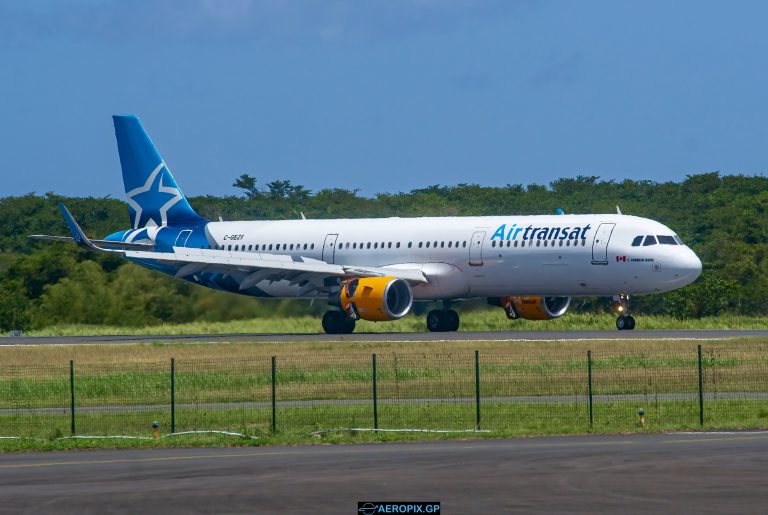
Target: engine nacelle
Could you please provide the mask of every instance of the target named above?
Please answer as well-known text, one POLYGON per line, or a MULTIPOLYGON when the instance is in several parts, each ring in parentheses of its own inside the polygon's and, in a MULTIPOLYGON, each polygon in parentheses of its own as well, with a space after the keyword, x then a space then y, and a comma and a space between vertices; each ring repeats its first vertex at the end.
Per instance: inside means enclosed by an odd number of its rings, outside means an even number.
POLYGON ((370 277, 349 280, 343 282, 340 294, 340 303, 347 316, 353 320, 360 319, 371 321, 384 321, 395 320, 403 317, 410 311, 413 301, 413 295, 409 284, 403 279, 392 277, 370 277))
POLYGON ((570 297, 551 297, 529 296, 510 296, 498 298, 488 298, 490 304, 502 307, 509 319, 515 319, 520 318, 530 320, 550 320, 562 316, 568 308, 570 303, 570 297))

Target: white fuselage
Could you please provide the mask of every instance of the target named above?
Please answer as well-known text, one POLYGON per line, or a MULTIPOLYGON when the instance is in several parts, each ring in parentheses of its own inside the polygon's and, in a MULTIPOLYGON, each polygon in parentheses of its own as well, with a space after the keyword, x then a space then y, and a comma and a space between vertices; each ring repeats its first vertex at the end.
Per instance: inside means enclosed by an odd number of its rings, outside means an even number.
MULTIPOLYGON (((652 220, 631 216, 606 214, 602 215, 581 215, 399 218, 223 222, 208 222, 205 233, 212 248, 240 254, 247 253, 287 255, 345 265, 421 269, 430 283, 413 287, 414 299, 430 300, 521 295, 561 296, 608 296, 620 294, 634 295, 668 291, 690 284, 701 273, 701 262, 692 250, 681 243, 672 230, 652 220), (665 243, 631 245, 639 236, 664 236, 665 243)), ((277 297, 296 297, 300 287, 285 281, 263 282, 256 285, 267 295, 277 297)))

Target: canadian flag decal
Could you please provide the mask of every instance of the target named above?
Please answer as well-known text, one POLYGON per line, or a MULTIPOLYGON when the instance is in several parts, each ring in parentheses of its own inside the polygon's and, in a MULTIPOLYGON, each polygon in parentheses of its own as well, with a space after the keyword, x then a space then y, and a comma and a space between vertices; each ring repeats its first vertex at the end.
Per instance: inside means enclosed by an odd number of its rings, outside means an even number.
POLYGON ((619 262, 627 262, 627 256, 618 256, 617 254, 616 259, 616 261, 619 262))

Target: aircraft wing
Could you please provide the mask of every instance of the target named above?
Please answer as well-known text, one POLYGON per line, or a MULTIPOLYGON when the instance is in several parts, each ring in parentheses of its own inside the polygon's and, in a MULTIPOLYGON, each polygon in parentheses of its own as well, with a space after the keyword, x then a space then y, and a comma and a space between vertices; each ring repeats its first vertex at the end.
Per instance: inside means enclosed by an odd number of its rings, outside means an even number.
POLYGON ((241 290, 247 289, 262 281, 271 281, 288 280, 292 286, 296 284, 301 286, 298 297, 316 290, 323 290, 326 286, 325 279, 331 277, 343 278, 388 276, 401 278, 412 284, 424 284, 428 282, 421 270, 416 269, 380 267, 368 267, 334 264, 306 257, 260 253, 245 253, 220 250, 174 247, 172 252, 123 251, 125 257, 138 260, 151 260, 161 264, 177 266, 176 277, 181 278, 204 272, 216 272, 233 276, 239 280, 241 290))
MULTIPOLYGON (((146 243, 131 243, 103 240, 88 240, 101 249, 106 250, 110 248, 124 250, 154 250, 154 245, 146 243)), ((50 241, 70 243, 76 243, 76 239, 72 237, 45 235, 29 235, 28 238, 45 241, 50 241)))
POLYGON ((421 270, 415 268, 358 266, 334 264, 298 255, 286 255, 177 247, 173 247, 171 252, 156 252, 153 245, 133 243, 128 244, 101 240, 90 240, 85 234, 64 205, 60 204, 60 208, 73 237, 34 235, 29 237, 46 240, 73 242, 90 251, 119 253, 130 259, 151 261, 177 267, 176 277, 183 278, 199 273, 214 272, 229 275, 237 279, 241 290, 247 289, 262 281, 288 280, 290 284, 300 286, 297 296, 306 295, 314 291, 325 291, 330 287, 326 285, 326 278, 343 278, 391 276, 403 279, 414 285, 428 282, 421 270))

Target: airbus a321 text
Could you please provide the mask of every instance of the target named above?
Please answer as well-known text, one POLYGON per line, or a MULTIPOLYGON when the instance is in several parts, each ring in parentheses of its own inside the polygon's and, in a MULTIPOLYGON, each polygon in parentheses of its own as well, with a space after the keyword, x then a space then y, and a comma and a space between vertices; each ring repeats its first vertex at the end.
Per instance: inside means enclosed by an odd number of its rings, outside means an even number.
POLYGON ((113 116, 125 189, 128 201, 131 227, 100 240, 89 240, 63 204, 60 208, 74 237, 34 235, 38 239, 75 242, 91 251, 117 253, 138 264, 207 287, 257 297, 280 298, 318 298, 326 300, 332 308, 323 315, 322 326, 327 333, 352 333, 356 320, 391 321, 409 314, 414 301, 443 301, 444 309, 430 311, 425 319, 429 331, 457 331, 460 320, 456 311, 448 308, 451 302, 472 298, 486 298, 490 304, 502 308, 508 318, 546 320, 564 315, 573 296, 611 296, 619 314, 616 324, 619 330, 635 328, 635 319, 627 313, 629 296, 674 290, 692 283, 701 273, 701 261, 670 228, 650 219, 616 214, 525 216, 448 217, 255 221, 207 221, 193 210, 135 115, 113 116))

